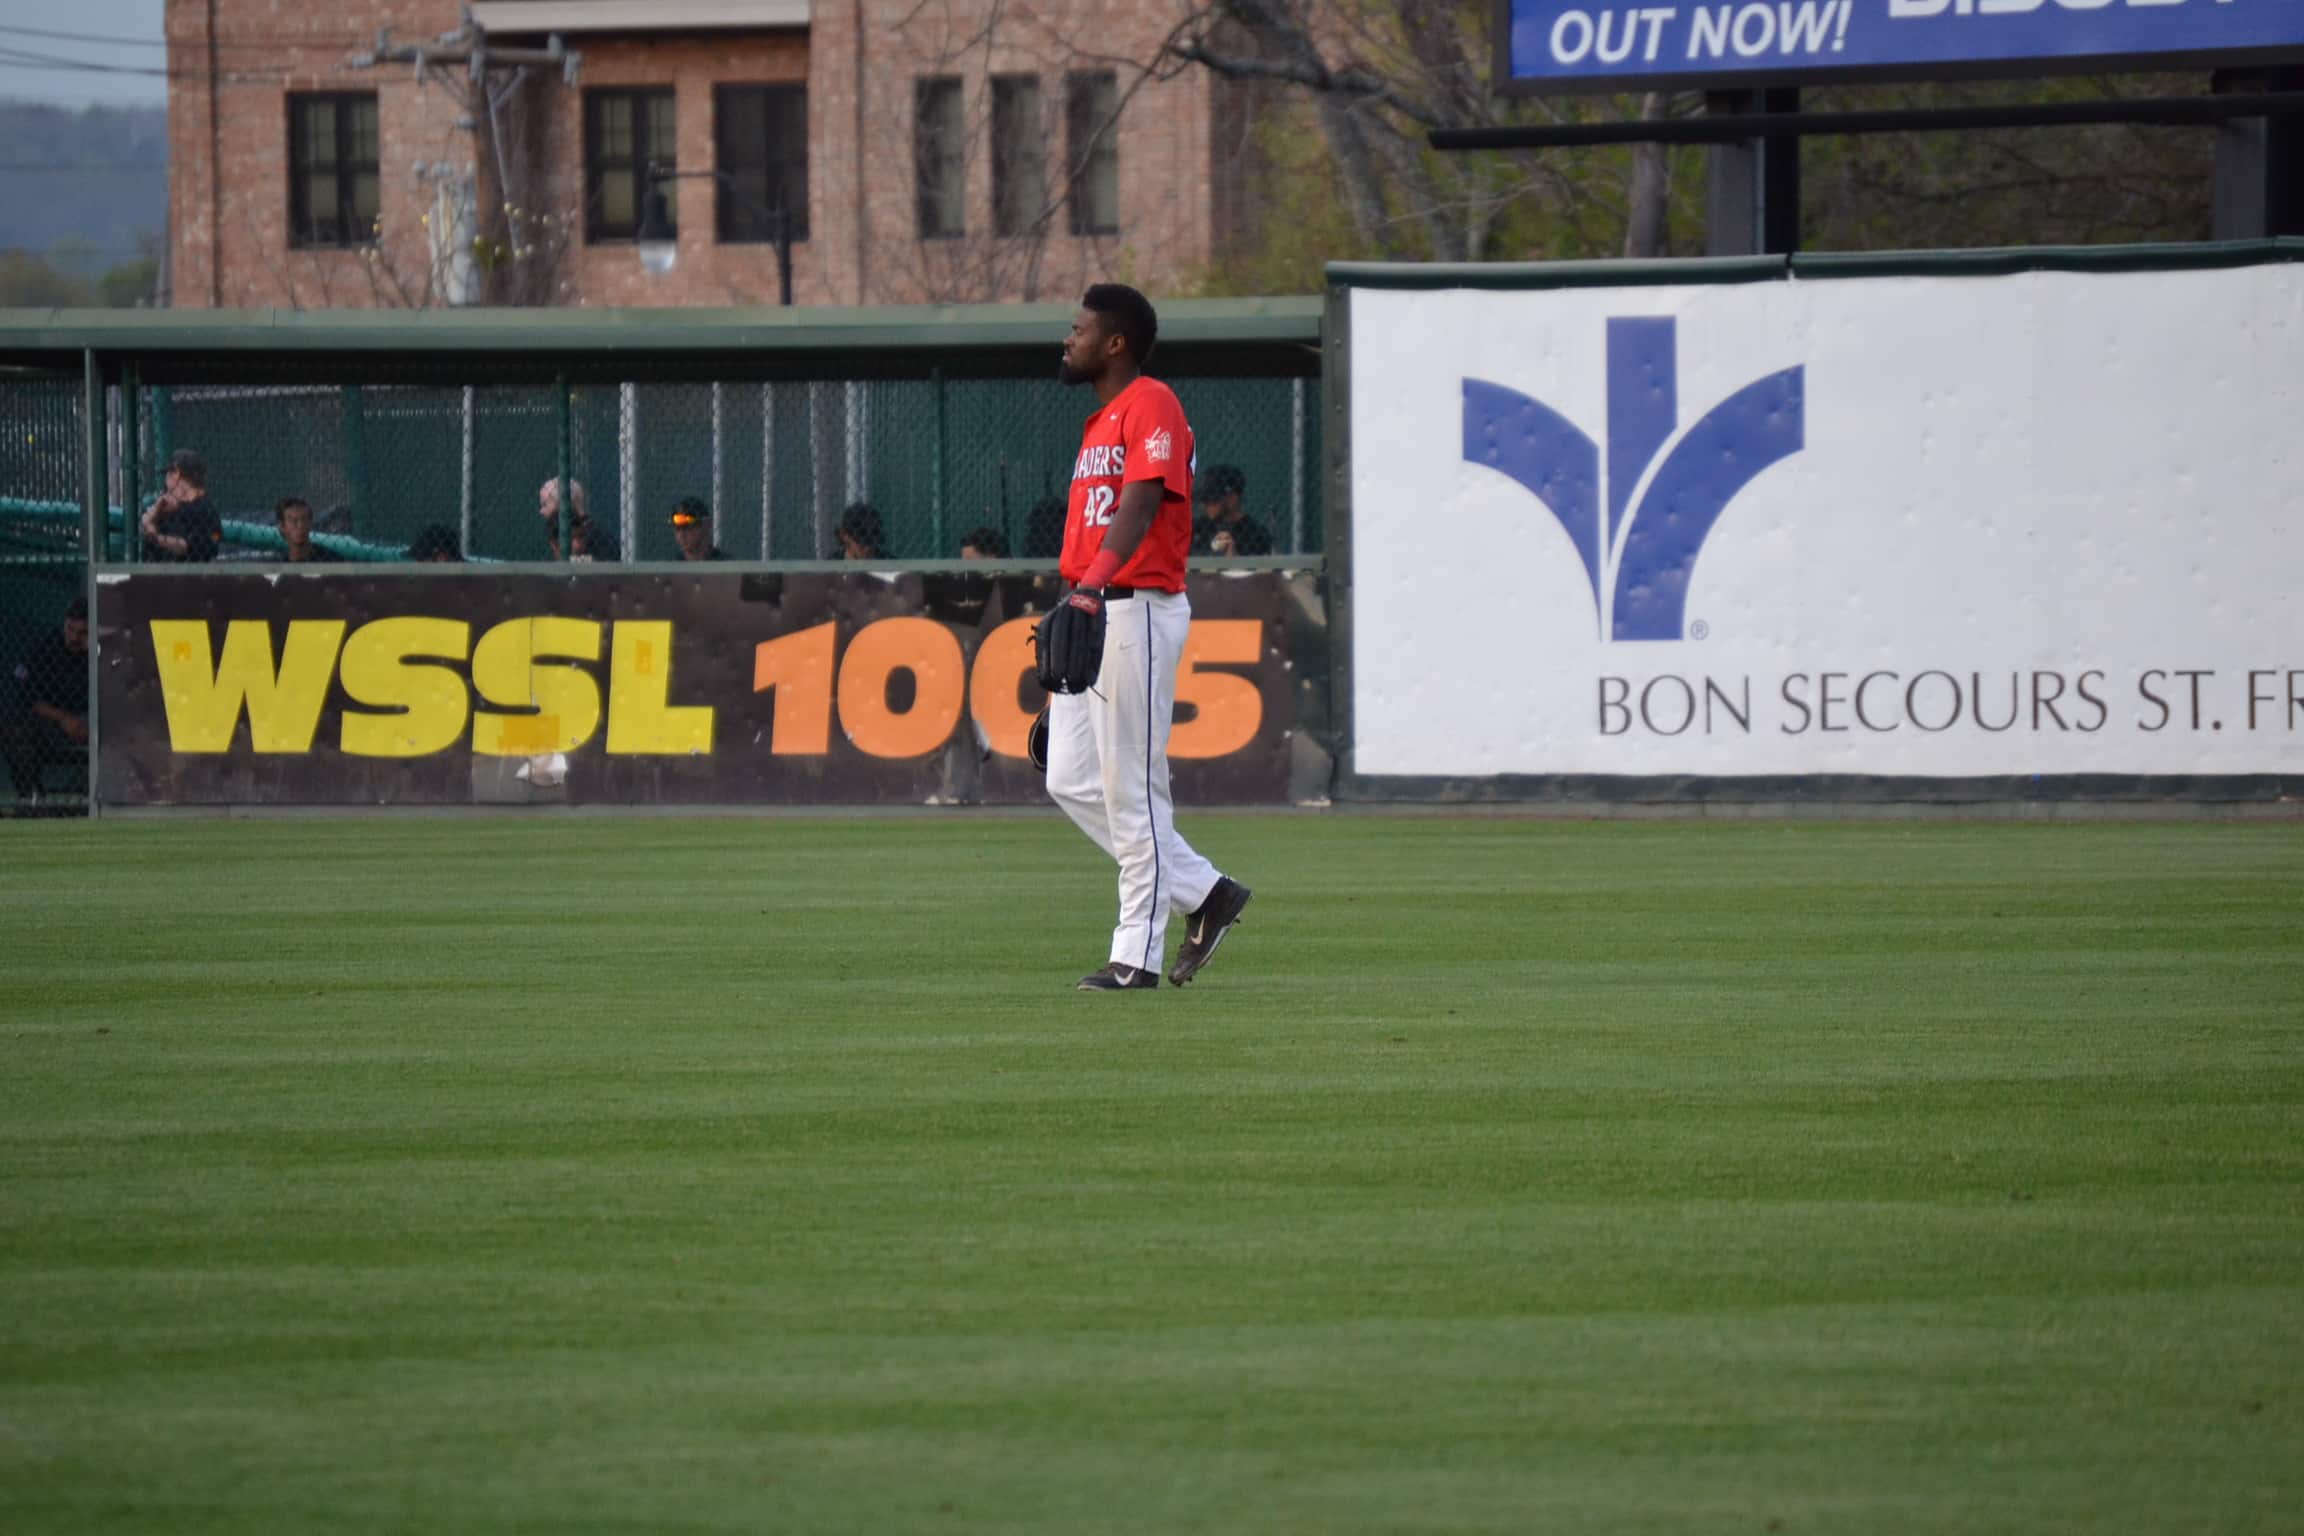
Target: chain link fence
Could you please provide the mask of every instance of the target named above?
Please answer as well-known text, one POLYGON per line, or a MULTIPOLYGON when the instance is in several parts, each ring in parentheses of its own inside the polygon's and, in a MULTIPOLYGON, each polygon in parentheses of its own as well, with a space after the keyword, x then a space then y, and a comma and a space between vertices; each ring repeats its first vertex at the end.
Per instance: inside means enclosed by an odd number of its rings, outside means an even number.
POLYGON ((81 480, 85 446, 80 379, 29 373, 0 373, 0 756, 6 763, 0 782, 0 814, 80 814, 86 809, 88 670, 81 480))
MULTIPOLYGON (((707 383, 579 383, 570 390, 571 475, 581 486, 595 557, 667 561, 682 558, 669 518, 676 502, 693 498, 712 509, 714 542, 732 559, 792 561, 841 558, 840 524, 852 506, 871 507, 881 556, 893 560, 956 559, 964 538, 988 527, 1014 558, 1054 558, 1061 540, 1063 505, 1089 395, 1048 380, 930 378, 707 383)), ((209 496, 225 523, 222 559, 281 559, 274 527, 280 502, 293 497, 311 506, 318 544, 347 558, 398 559, 429 530, 448 529, 467 559, 552 559, 539 491, 558 468, 559 410, 555 387, 367 384, 150 386, 138 391, 138 486, 148 500, 170 452, 189 447, 206 461, 209 496)), ((1170 378, 1196 431, 1202 475, 1221 464, 1241 472, 1244 511, 1269 537, 1272 554, 1320 551, 1317 382, 1306 378, 1170 378)))

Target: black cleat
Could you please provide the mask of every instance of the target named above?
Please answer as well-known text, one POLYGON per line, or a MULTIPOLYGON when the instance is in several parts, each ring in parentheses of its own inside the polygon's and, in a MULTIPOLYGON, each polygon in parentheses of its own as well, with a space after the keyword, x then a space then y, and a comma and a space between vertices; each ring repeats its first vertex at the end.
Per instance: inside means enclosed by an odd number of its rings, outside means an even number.
POLYGON ((1190 981, 1213 957, 1231 926, 1238 922, 1252 895, 1251 889, 1227 877, 1221 877, 1200 907, 1188 916, 1185 939, 1169 974, 1170 984, 1181 987, 1190 981))
POLYGON ((1076 990, 1099 991, 1157 989, 1159 978, 1155 972, 1113 962, 1082 978, 1077 984, 1076 990))

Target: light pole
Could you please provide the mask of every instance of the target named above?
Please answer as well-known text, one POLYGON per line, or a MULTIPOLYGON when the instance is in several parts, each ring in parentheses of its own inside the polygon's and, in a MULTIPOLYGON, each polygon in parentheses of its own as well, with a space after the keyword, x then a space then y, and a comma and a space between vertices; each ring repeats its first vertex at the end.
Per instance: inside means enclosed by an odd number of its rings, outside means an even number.
MULTIPOLYGON (((732 175, 719 170, 671 171, 651 162, 646 169, 642 199, 643 209, 635 243, 644 269, 654 277, 670 273, 678 263, 677 241, 662 183, 680 179, 714 179, 726 195, 737 195, 732 175)), ((765 206, 776 251, 781 305, 789 307, 792 303, 791 241, 786 209, 781 199, 765 206)))

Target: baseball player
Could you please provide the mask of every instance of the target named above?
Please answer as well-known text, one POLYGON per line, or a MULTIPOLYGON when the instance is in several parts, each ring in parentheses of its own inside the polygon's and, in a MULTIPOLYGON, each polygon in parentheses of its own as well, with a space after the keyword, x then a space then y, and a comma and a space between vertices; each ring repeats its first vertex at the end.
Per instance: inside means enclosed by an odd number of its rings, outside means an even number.
POLYGON ((1195 454, 1193 433, 1172 390, 1140 373, 1156 342, 1156 312, 1142 294, 1127 286, 1100 283, 1087 289, 1064 344, 1060 380, 1092 387, 1100 404, 1085 424, 1070 493, 1059 571, 1073 585, 1044 626, 1042 668, 1057 667, 1048 719, 1046 781, 1050 795, 1119 866, 1119 912, 1106 965, 1077 983, 1083 991, 1157 989, 1171 908, 1188 912, 1186 933, 1168 980, 1183 986, 1207 964, 1250 900, 1250 889, 1219 873, 1174 828, 1167 756, 1178 667, 1191 620, 1184 589, 1195 454))

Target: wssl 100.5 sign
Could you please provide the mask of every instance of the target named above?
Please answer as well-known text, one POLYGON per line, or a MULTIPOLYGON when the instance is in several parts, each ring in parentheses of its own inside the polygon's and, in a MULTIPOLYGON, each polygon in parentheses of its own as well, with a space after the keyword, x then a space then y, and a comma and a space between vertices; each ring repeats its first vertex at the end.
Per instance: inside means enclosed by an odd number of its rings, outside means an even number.
POLYGON ((1925 78, 2123 68, 2154 68, 2304 58, 2304 0, 1686 0, 1668 5, 1642 0, 1498 0, 1503 87, 1523 91, 1603 90, 1773 80, 1794 83, 1853 78, 1925 78))

